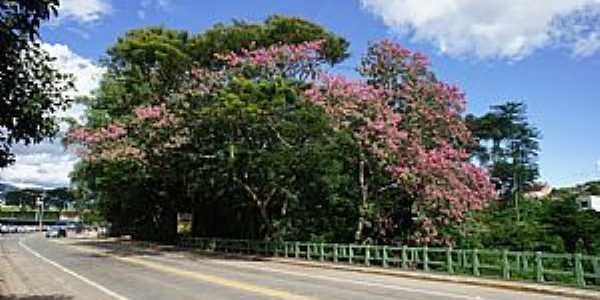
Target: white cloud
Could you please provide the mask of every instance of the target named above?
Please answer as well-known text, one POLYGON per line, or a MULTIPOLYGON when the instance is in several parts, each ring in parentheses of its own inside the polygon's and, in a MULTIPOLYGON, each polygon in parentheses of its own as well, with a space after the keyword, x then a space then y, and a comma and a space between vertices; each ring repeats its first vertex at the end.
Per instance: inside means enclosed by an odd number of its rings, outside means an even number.
POLYGON ((85 30, 79 27, 66 27, 65 30, 73 33, 77 35, 86 40, 88 40, 91 38, 91 34, 85 30))
MULTIPOLYGON (((7 182, 21 187, 32 186, 54 187, 59 186, 66 186, 70 183, 68 176, 77 160, 75 156, 65 151, 59 135, 54 141, 45 141, 36 145, 27 146, 19 144, 12 149, 16 156, 16 164, 4 169, 0 169, 0 181, 7 182)), ((75 80, 75 86, 77 90, 72 92, 71 96, 87 96, 98 87, 99 81, 105 69, 94 64, 91 60, 80 56, 70 50, 68 46, 60 44, 43 44, 42 47, 52 55, 57 58, 54 64, 61 72, 74 74, 75 80)), ((80 104, 75 104, 68 111, 58 113, 57 117, 71 117, 81 120, 85 107, 80 104)), ((60 129, 65 130, 64 123, 60 129)))
MULTIPOLYGON (((43 44, 42 48, 48 52, 51 56, 55 57, 54 66, 62 72, 74 75, 74 80, 75 90, 70 92, 70 96, 76 97, 79 96, 86 96, 90 95, 92 91, 98 88, 99 82, 105 69, 95 64, 90 60, 80 56, 72 51, 67 45, 59 44, 43 44)), ((71 108, 64 112, 60 112, 56 115, 61 118, 66 117, 70 117, 81 121, 85 108, 82 104, 74 104, 71 108)), ((65 124, 61 124, 64 131, 65 124)))
POLYGON ((431 43, 444 53, 457 56, 472 55, 482 58, 497 58, 520 59, 540 48, 555 44, 568 45, 572 50, 574 55, 589 56, 600 51, 598 44, 600 29, 583 22, 588 20, 598 24, 600 0, 548 0, 542 1, 518 0, 361 0, 363 8, 381 17, 384 23, 398 33, 412 37, 415 41, 423 41, 431 43))
POLYGON ((14 151, 16 154, 16 163, 12 166, 0 171, 0 176, 3 182, 6 182, 16 186, 35 186, 48 187, 69 186, 69 180, 68 176, 77 160, 72 154, 56 150, 63 150, 58 140, 53 143, 47 142, 37 145, 28 147, 20 145, 22 148, 15 147, 14 151), (48 153, 33 149, 38 147, 45 148, 50 148, 48 153))
POLYGON ((170 9, 172 4, 173 0, 154 0, 157 6, 162 9, 170 9))
POLYGON ((42 48, 55 58, 54 66, 63 72, 73 74, 75 77, 75 84, 76 90, 70 95, 75 96, 89 95, 93 90, 97 88, 102 75, 105 69, 95 64, 90 60, 75 53, 66 45, 62 44, 43 44, 42 48))
POLYGON ((575 42, 573 52, 575 56, 585 57, 590 56, 600 51, 600 33, 594 32, 588 36, 580 39, 575 42))
POLYGON ((140 7, 136 12, 138 16, 138 18, 143 19, 146 17, 148 10, 161 11, 167 11, 171 10, 173 0, 142 0, 140 3, 140 7))
POLYGON ((105 0, 61 0, 59 8, 59 19, 69 19, 84 23, 98 20, 104 15, 108 14, 113 10, 109 2, 105 0))

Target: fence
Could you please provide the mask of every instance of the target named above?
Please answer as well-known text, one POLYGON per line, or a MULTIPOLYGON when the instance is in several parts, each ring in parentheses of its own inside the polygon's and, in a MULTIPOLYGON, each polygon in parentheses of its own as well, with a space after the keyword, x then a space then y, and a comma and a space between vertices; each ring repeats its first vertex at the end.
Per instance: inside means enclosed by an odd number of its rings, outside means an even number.
POLYGON ((217 252, 259 255, 292 258, 326 262, 354 264, 409 270, 420 270, 432 272, 511 280, 518 280, 596 288, 600 288, 600 257, 577 254, 554 254, 538 252, 524 252, 466 249, 415 247, 401 246, 403 247, 294 242, 272 242, 245 240, 201 238, 182 238, 179 246, 217 252))

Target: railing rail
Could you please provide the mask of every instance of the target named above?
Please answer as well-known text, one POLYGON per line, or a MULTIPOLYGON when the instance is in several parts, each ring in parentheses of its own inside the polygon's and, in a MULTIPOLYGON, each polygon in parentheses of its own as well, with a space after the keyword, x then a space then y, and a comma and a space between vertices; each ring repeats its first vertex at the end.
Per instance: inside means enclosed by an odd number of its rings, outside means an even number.
POLYGON ((409 270, 467 275, 508 280, 518 280, 596 288, 600 288, 600 257, 577 254, 563 254, 536 252, 520 252, 503 250, 465 249, 423 247, 364 245, 297 242, 272 242, 236 239, 194 238, 181 238, 179 242, 180 246, 208 251, 282 257, 327 262, 352 264, 409 270))

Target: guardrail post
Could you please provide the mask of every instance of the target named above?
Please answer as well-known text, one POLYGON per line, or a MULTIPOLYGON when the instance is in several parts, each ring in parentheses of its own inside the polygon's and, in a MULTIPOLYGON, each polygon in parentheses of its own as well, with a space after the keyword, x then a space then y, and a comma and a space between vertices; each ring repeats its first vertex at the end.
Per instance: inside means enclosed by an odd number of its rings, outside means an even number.
POLYGON ((575 253, 575 274, 576 282, 578 286, 583 287, 585 286, 584 272, 582 262, 582 255, 581 253, 577 253, 576 255, 575 253))
POLYGON ((508 280, 510 279, 510 265, 508 257, 508 250, 504 249, 502 253, 502 275, 503 279, 508 280))
POLYGON ((411 252, 411 262, 413 263, 414 267, 418 269, 419 257, 417 250, 417 248, 412 248, 410 252, 411 252))
POLYGON ((325 260, 324 245, 322 242, 320 245, 320 261, 323 262, 325 260))
POLYGON ((365 251, 365 258, 364 256, 365 261, 364 262, 366 266, 370 266, 370 251, 371 247, 372 246, 368 245, 364 247, 365 251))
POLYGON ((472 253, 472 263, 473 275, 477 277, 481 276, 480 275, 479 264, 479 260, 478 249, 474 249, 472 253))
POLYGON ((536 269, 536 281, 539 282, 543 282, 544 280, 544 270, 543 265, 542 252, 539 252, 539 251, 535 253, 536 269))
POLYGON ((594 258, 592 261, 592 264, 595 277, 595 281, 596 285, 600 285, 600 267, 599 260, 598 258, 594 258))
POLYGON ((401 256, 402 260, 401 265, 403 269, 409 268, 408 267, 408 256, 407 252, 408 250, 406 245, 403 245, 402 247, 402 251, 401 256))
POLYGON ((428 247, 426 244, 423 248, 423 270, 425 271, 429 271, 429 262, 428 251, 428 247))
POLYGON ((295 244, 294 251, 294 255, 296 259, 298 259, 300 254, 299 255, 300 250, 299 252, 300 245, 299 244, 301 243, 297 242, 295 244))
POLYGON ((336 264, 338 261, 338 244, 334 244, 333 247, 333 260, 336 264))
POLYGON ((311 259, 311 253, 312 243, 308 243, 310 244, 307 244, 306 258, 310 261, 311 259))
POLYGON ((352 264, 353 262, 353 248, 351 244, 347 247, 349 247, 349 254, 348 252, 349 259, 349 263, 352 264))
POLYGON ((383 246, 382 249, 382 265, 384 268, 388 268, 388 248, 387 246, 383 246))
POLYGON ((287 258, 288 258, 289 254, 289 244, 288 242, 284 242, 284 257, 287 258))
POLYGON ((452 247, 448 247, 446 250, 446 261, 447 271, 449 274, 453 274, 454 272, 453 262, 452 251, 452 247))

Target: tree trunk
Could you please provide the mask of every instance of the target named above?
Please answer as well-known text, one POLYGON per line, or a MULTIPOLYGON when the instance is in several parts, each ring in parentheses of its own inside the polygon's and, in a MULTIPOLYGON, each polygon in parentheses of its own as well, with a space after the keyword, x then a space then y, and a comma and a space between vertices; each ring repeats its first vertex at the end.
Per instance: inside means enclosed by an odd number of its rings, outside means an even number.
POLYGON ((171 203, 169 203, 161 207, 155 226, 155 236, 156 241, 163 243, 172 243, 176 242, 177 238, 177 211, 171 203))
POLYGON ((368 205, 368 186, 366 182, 366 159, 363 151, 360 149, 359 174, 359 184, 361 191, 361 202, 359 208, 359 218, 355 235, 355 240, 358 244, 362 241, 362 237, 366 221, 368 205))
POLYGON ((272 225, 269 217, 268 210, 268 206, 265 202, 261 201, 259 201, 259 210, 260 216, 262 220, 264 228, 263 236, 266 241, 270 241, 272 237, 271 236, 273 232, 272 231, 272 225))
POLYGON ((194 237, 206 237, 206 234, 204 226, 202 212, 203 212, 203 208, 199 203, 195 203, 193 204, 192 213, 192 218, 191 235, 194 237))

